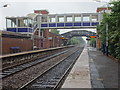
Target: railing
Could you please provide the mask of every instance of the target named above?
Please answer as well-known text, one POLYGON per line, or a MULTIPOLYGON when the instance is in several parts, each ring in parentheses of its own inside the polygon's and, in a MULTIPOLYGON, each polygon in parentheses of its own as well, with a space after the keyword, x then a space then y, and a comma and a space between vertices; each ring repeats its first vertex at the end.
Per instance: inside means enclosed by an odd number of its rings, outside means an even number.
POLYGON ((38 26, 37 22, 35 22, 33 26, 33 32, 35 32, 37 30, 38 26))

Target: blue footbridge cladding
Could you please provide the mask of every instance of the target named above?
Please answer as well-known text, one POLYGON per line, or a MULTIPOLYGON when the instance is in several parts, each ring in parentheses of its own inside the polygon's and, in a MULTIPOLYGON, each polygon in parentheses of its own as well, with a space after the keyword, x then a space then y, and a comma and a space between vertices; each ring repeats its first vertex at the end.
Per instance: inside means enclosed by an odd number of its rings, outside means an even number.
POLYGON ((18 32, 31 32, 32 34, 32 28, 7 28, 7 31, 18 32))
MULTIPOLYGON (((70 23, 66 22, 68 23, 46 23, 48 24, 44 23, 46 24, 41 24, 41 28, 52 28, 50 27, 55 28, 59 27, 57 28, 62 27, 64 28, 65 27, 72 27, 70 28, 75 27, 87 26, 85 27, 89 26, 87 27, 92 26, 96 26, 96 25, 100 23, 98 22, 85 22, 81 23, 81 22, 70 23)), ((7 31, 18 32, 28 32, 32 33, 37 27, 38 29, 38 24, 36 24, 33 28, 29 27, 25 27, 21 28, 23 27, 18 28, 20 27, 16 28, 7 28, 7 31)))
POLYGON ((84 23, 77 22, 79 23, 76 22, 74 23, 53 23, 41 24, 41 27, 68 27, 72 26, 70 27, 79 26, 95 26, 100 23, 98 22, 91 22, 93 23, 87 22, 82 22, 84 23))

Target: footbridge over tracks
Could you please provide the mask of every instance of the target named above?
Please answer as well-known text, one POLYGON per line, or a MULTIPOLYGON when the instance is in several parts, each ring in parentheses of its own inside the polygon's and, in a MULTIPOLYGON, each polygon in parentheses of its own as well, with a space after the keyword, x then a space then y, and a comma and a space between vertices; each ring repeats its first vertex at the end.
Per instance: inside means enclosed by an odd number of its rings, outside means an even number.
POLYGON ((101 18, 101 14, 95 13, 83 13, 77 14, 73 13, 75 14, 55 14, 47 15, 37 16, 43 21, 39 22, 41 23, 40 27, 41 25, 41 29, 50 28, 62 29, 60 28, 64 29, 69 28, 73 29, 80 28, 96 28, 96 25, 100 23, 102 16, 101 18), (47 18, 46 20, 45 22, 45 18, 47 18))
POLYGON ((71 13, 67 14, 43 14, 45 15, 37 14, 29 15, 25 17, 6 17, 6 21, 7 31, 19 32, 24 33, 22 32, 27 33, 32 33, 39 29, 39 30, 44 29, 73 29, 90 28, 96 28, 96 25, 101 23, 102 17, 102 13, 71 13))
POLYGON ((85 30, 76 30, 72 31, 62 34, 61 35, 69 39, 75 36, 86 36, 87 37, 92 36, 96 36, 96 33, 94 32, 89 31, 85 30))

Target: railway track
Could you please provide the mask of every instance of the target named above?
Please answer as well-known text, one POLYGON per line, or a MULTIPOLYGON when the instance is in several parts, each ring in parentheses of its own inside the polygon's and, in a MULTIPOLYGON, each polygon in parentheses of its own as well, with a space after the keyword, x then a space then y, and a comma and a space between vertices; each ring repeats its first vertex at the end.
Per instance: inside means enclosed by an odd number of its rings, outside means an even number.
POLYGON ((83 48, 81 48, 75 51, 71 54, 54 65, 47 70, 43 73, 40 75, 39 75, 35 78, 29 82, 18 89, 19 90, 29 89, 36 90, 44 90, 42 89, 47 90, 58 90, 62 84, 68 73, 71 69, 78 57, 82 51, 83 48))
POLYGON ((67 50, 60 52, 56 54, 49 56, 47 56, 47 57, 35 60, 22 64, 14 66, 9 68, 3 69, 1 75, 0 73, 0 78, 4 78, 14 74, 23 70, 27 68, 31 67, 35 65, 46 61, 46 60, 50 60, 50 59, 62 54, 63 54, 69 51, 70 50, 67 50))
MULTIPOLYGON (((60 54, 60 52, 56 54, 54 54, 51 56, 45 58, 48 60, 42 59, 43 61, 38 62, 38 65, 36 61, 36 66, 34 62, 34 65, 25 63, 28 64, 24 67, 23 65, 20 65, 21 68, 21 66, 25 68, 24 69, 22 68, 23 69, 19 68, 22 69, 15 72, 17 73, 13 72, 13 75, 11 72, 11 75, 6 76, 2 78, 2 82, 3 86, 2 84, 3 89, 1 90, 6 90, 19 89, 29 83, 34 79, 37 77, 42 75, 43 73, 48 72, 49 69, 55 66, 60 62, 62 62, 62 60, 66 60, 65 59, 73 54, 73 52, 75 52, 81 48, 82 47, 73 47, 68 49, 64 51, 63 50, 60 54), (33 66, 28 66, 31 65, 33 66)), ((83 49, 79 50, 82 51, 82 50, 83 49)), ((70 64, 69 66, 71 66, 70 64)), ((63 65, 64 67, 64 64, 63 65)))
POLYGON ((40 50, 36 50, 25 52, 18 53, 6 55, 0 56, 0 58, 2 61, 2 69, 0 69, 2 72, 3 67, 5 69, 15 66, 19 64, 21 64, 29 62, 33 60, 35 60, 39 58, 43 58, 57 53, 60 52, 61 52, 68 49, 72 47, 75 47, 71 45, 72 46, 68 46, 53 48, 40 50))

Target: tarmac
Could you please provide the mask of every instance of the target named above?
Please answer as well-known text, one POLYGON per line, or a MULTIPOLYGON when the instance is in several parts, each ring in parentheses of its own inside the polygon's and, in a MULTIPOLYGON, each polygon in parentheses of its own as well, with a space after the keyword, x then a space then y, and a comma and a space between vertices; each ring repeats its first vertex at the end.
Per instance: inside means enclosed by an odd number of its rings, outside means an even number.
POLYGON ((115 90, 120 90, 120 85, 118 84, 120 80, 120 76, 119 69, 118 69, 120 65, 120 63, 119 63, 116 61, 106 56, 101 52, 95 48, 91 47, 88 45, 86 45, 83 50, 81 54, 77 60, 65 81, 61 88, 64 89, 68 88, 71 89, 69 88, 79 89, 77 90, 86 88, 89 89, 103 89, 101 90, 105 89, 106 90, 106 89, 115 90))

